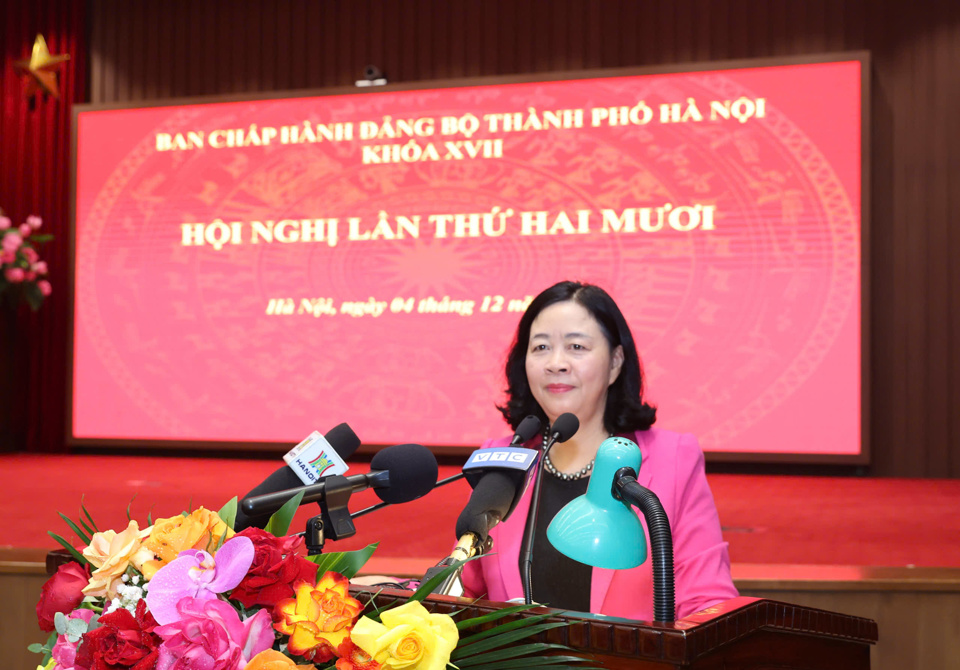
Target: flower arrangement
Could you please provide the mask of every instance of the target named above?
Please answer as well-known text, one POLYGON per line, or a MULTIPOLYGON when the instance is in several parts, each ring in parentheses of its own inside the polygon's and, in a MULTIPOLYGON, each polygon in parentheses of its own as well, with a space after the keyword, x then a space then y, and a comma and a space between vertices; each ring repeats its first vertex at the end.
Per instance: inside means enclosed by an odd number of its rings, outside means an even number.
POLYGON ((457 621, 449 615, 429 612, 420 602, 456 565, 425 583, 404 602, 377 608, 372 599, 365 604, 350 594, 349 581, 373 553, 376 544, 359 551, 307 557, 303 538, 284 536, 300 500, 298 495, 273 516, 265 530, 249 528, 235 534, 236 498, 217 513, 203 508, 150 522, 143 528, 128 515, 128 526, 120 532, 99 531, 83 505, 78 523, 60 515, 85 545, 79 550, 61 536, 50 533, 76 560, 59 567, 43 588, 36 610, 40 627, 52 634, 45 645, 30 645, 31 650, 45 655, 37 670, 286 670, 322 667, 339 670, 444 670, 448 665, 465 670, 487 670, 535 665, 550 670, 576 667, 585 660, 561 645, 538 642, 515 643, 565 623, 543 621, 551 615, 533 615, 490 627, 496 620, 531 608, 521 605, 472 619, 457 621))
POLYGON ((53 239, 51 235, 37 233, 43 223, 39 216, 28 216, 25 222, 17 227, 13 227, 11 219, 0 210, 0 298, 18 293, 17 299, 22 296, 35 312, 53 289, 47 277, 48 271, 46 262, 40 259, 37 247, 53 239))

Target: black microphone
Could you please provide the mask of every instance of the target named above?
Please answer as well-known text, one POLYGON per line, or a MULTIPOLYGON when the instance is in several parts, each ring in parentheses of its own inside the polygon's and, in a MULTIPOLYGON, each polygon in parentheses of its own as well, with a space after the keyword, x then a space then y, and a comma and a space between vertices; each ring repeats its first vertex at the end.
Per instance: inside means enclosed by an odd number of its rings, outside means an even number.
POLYGON ((510 443, 510 447, 524 444, 538 434, 541 428, 541 422, 537 416, 529 415, 520 422, 510 443))
POLYGON ((460 542, 468 535, 474 535, 478 544, 485 543, 492 528, 506 517, 512 508, 514 499, 518 496, 517 480, 507 472, 490 471, 481 478, 474 489, 467 504, 457 519, 455 533, 460 542))
MULTIPOLYGON (((378 497, 385 502, 393 504, 408 502, 421 497, 433 489, 437 481, 438 469, 436 459, 430 450, 418 444, 406 444, 388 447, 377 453, 371 461, 371 469, 369 473, 340 478, 348 482, 352 493, 373 487, 378 497)), ((248 515, 255 516, 273 513, 300 491, 304 492, 301 504, 320 501, 325 498, 327 483, 322 480, 316 484, 245 498, 239 507, 248 515)))
MULTIPOLYGON (((285 465, 274 472, 263 481, 244 495, 244 499, 303 486, 303 482, 291 467, 285 465)), ((326 433, 324 437, 337 454, 346 461, 356 452, 361 443, 360 439, 347 423, 341 423, 326 433)), ((264 528, 269 521, 270 513, 252 516, 245 513, 242 507, 238 507, 234 525, 234 529, 238 532, 248 527, 264 528)))
MULTIPOLYGON (((511 440, 510 446, 522 445, 530 440, 540 431, 541 423, 537 416, 529 415, 522 420, 511 440)), ((471 487, 475 487, 489 469, 472 465, 469 460, 462 472, 444 479, 437 482, 434 488, 438 488, 462 479, 466 477, 471 487)), ((351 514, 351 520, 370 513, 389 505, 384 501, 351 514)), ((516 493, 513 503, 503 516, 504 520, 516 505, 522 492, 522 484, 525 478, 525 474, 517 480, 516 493)), ((524 474, 535 461, 531 460, 524 469, 524 474)), ((511 470, 516 478, 516 469, 511 469, 511 470)))
POLYGON ((574 436, 579 428, 579 420, 573 413, 565 413, 560 415, 548 430, 549 438, 540 457, 541 461, 534 482, 529 512, 526 522, 519 560, 521 580, 526 604, 532 604, 532 554, 540 500, 540 493, 544 468, 543 462, 550 448, 557 442, 564 442, 574 436))
POLYGON ((549 438, 545 450, 548 450, 557 442, 561 443, 567 441, 575 435, 579 428, 579 420, 573 413, 564 413, 558 417, 549 430, 549 438))

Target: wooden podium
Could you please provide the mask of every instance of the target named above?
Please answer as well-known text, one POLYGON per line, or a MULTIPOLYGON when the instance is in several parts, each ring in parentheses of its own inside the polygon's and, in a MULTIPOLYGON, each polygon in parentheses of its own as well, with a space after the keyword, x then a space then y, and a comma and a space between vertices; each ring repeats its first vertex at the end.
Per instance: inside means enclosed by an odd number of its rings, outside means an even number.
MULTIPOLYGON (((550 630, 536 638, 542 641, 563 644, 594 657, 603 667, 613 670, 680 669, 821 670, 857 670, 870 668, 870 646, 878 640, 877 624, 872 620, 768 600, 740 596, 669 625, 586 615, 565 614, 557 610, 556 621, 568 621, 571 625, 550 630)), ((506 604, 442 596, 430 596, 423 603, 431 611, 446 613, 461 612, 460 617, 469 618, 495 611, 506 604)), ((374 595, 368 587, 351 587, 351 593, 365 601, 372 597, 379 606, 406 598, 410 592, 383 590, 374 595)), ((547 613, 549 608, 538 608, 525 615, 547 613)))

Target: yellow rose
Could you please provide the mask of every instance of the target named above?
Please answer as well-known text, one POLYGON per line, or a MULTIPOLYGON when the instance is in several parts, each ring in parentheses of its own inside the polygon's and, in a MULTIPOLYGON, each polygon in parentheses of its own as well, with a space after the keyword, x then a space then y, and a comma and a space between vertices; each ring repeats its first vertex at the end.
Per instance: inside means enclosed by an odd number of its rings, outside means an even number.
POLYGON ((211 553, 225 534, 227 540, 235 534, 219 517, 216 513, 201 507, 187 516, 180 515, 156 521, 143 545, 152 552, 153 557, 138 556, 139 565, 137 566, 148 580, 162 567, 176 558, 181 551, 192 549, 204 550, 211 553))
POLYGON ((448 615, 429 613, 419 601, 413 601, 381 613, 382 624, 363 616, 354 626, 351 637, 354 643, 381 665, 399 670, 444 670, 452 652, 456 647, 459 637, 456 625, 448 615))
POLYGON ((119 534, 112 530, 95 533, 89 545, 83 551, 84 557, 97 568, 91 575, 89 583, 83 590, 84 595, 112 598, 117 595, 117 588, 121 582, 121 578, 135 555, 141 548, 141 541, 146 535, 146 531, 140 531, 136 521, 131 520, 126 529, 119 534))

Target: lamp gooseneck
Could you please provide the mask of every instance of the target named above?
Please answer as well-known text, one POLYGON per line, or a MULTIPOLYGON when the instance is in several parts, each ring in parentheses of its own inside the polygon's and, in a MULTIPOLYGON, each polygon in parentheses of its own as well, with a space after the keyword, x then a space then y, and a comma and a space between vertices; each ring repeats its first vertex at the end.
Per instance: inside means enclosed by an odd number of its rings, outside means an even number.
POLYGON ((595 466, 586 494, 573 500, 558 513, 546 531, 548 540, 562 553, 572 559, 592 566, 610 569, 628 569, 640 565, 648 556, 642 523, 630 505, 636 505, 644 516, 649 530, 653 564, 654 619, 661 623, 675 620, 675 598, 673 544, 669 520, 657 496, 636 482, 641 460, 639 446, 626 438, 614 437, 604 441, 597 453, 595 466))
POLYGON ((642 486, 636 480, 637 472, 625 466, 614 475, 613 491, 615 495, 637 506, 644 516, 649 531, 652 555, 653 589, 654 595, 654 620, 658 622, 670 622, 675 620, 675 590, 674 557, 671 528, 663 506, 656 494, 642 486))

